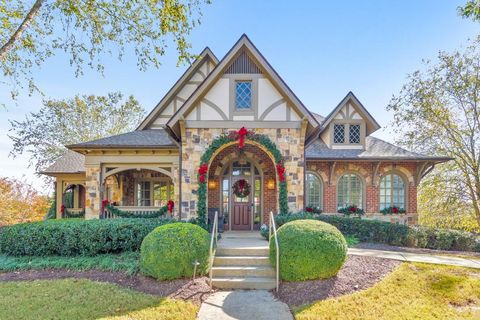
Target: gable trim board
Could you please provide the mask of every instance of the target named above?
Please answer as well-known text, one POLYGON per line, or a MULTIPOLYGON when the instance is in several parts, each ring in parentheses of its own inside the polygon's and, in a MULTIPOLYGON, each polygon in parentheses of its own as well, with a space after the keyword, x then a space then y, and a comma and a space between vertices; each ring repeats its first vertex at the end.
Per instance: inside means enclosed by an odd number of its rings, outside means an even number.
POLYGON ((224 74, 226 69, 229 68, 236 58, 244 52, 262 70, 262 74, 269 78, 273 85, 280 93, 284 95, 287 100, 297 113, 302 114, 308 121, 312 128, 316 128, 320 125, 313 116, 263 56, 253 44, 248 37, 244 34, 240 38, 202 83, 192 94, 183 105, 172 117, 167 123, 167 126, 171 127, 173 131, 179 134, 177 126, 179 120, 183 119, 186 114, 191 111, 191 109, 197 105, 200 100, 224 74))
MULTIPOLYGON (((197 72, 202 70, 198 70, 203 64, 203 62, 207 62, 207 70, 209 70, 208 60, 210 60, 215 67, 219 63, 218 59, 207 46, 200 54, 199 56, 182 75, 173 86, 165 95, 155 107, 139 125, 136 130, 143 130, 148 128, 158 117, 163 117, 160 115, 165 108, 166 108, 178 92, 187 84, 193 84, 200 85, 204 80, 200 81, 198 80, 194 81, 190 81, 190 78, 197 72)), ((184 98, 178 97, 175 98, 181 101, 181 102, 185 102, 184 98)), ((206 75, 202 73, 205 80, 208 76, 208 74, 206 75)), ((179 110, 178 107, 174 112, 179 110)), ((168 116, 169 119, 172 116, 168 116)))

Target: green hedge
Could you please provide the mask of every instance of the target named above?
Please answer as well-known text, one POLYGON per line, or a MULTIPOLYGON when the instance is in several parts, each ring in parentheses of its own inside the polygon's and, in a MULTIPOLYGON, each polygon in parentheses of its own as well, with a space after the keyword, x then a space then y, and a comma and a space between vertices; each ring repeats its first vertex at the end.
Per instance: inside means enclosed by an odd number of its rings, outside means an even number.
MULTIPOLYGON (((338 229, 331 225, 321 221, 309 220, 298 220, 287 223, 278 229, 277 235, 280 249, 279 262, 280 260, 280 275, 283 280, 292 281, 299 281, 330 278, 338 273, 346 259, 347 251, 347 243, 344 237, 338 229)), ((270 260, 275 267, 276 262, 276 248, 275 241, 270 241, 270 260)))
POLYGON ((199 264, 196 271, 196 275, 201 275, 206 273, 208 269, 209 248, 210 240, 208 232, 200 226, 188 223, 175 223, 158 227, 146 236, 141 246, 140 263, 140 271, 146 275, 153 277, 160 280, 170 280, 185 277, 192 277, 194 270, 194 263, 196 260, 199 264))
MULTIPOLYGON (((475 234, 456 230, 431 228, 422 226, 413 226, 411 227, 404 225, 372 220, 326 215, 313 215, 309 213, 300 212, 284 215, 279 215, 275 217, 277 228, 290 221, 302 219, 314 219, 326 222, 335 226, 345 235, 355 236, 360 242, 368 242, 383 243, 398 246, 405 246, 444 250, 473 251, 480 252, 480 236, 475 234)), ((268 233, 261 233, 265 236, 268 237, 268 233)))
POLYGON ((64 256, 87 255, 91 256, 106 253, 115 253, 139 250, 144 237, 154 229, 160 225, 172 222, 171 220, 149 219, 117 219, 95 220, 71 219, 63 219, 61 220, 49 220, 40 222, 19 224, 2 228, 0 232, 0 253, 15 256, 46 256, 55 255, 64 256))

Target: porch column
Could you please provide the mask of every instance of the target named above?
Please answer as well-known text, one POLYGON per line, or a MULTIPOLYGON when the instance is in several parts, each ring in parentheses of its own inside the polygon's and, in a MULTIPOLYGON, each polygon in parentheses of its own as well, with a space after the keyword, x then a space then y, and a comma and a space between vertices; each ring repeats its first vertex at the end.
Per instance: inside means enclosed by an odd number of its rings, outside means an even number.
POLYGON ((174 208, 173 216, 176 217, 180 217, 180 212, 181 207, 180 198, 180 191, 181 193, 180 186, 180 171, 178 167, 172 167, 172 180, 174 191, 174 196, 173 200, 175 205, 174 208))
POLYGON ((101 206, 101 167, 98 165, 89 165, 85 167, 86 171, 86 179, 85 212, 85 219, 98 219, 100 214, 101 206))
POLYGON ((62 218, 61 213, 61 208, 63 200, 63 180, 58 178, 57 177, 55 185, 56 197, 56 219, 60 219, 62 218))

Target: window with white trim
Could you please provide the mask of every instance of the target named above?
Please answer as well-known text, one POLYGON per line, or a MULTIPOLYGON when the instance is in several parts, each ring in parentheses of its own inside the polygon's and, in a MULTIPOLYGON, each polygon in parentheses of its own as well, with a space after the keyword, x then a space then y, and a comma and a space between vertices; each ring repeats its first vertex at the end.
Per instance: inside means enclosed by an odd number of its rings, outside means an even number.
POLYGON ((354 144, 358 144, 362 141, 361 140, 360 134, 361 136, 360 125, 358 124, 350 124, 349 127, 349 143, 354 144))
POLYGON ((313 207, 317 208, 322 209, 323 187, 322 181, 320 179, 316 174, 307 171, 306 176, 306 205, 309 207, 313 207))
POLYGON ((362 128, 361 124, 337 123, 333 124, 333 133, 332 131, 333 139, 333 144, 360 144, 362 140, 362 132, 361 128, 362 128))
POLYGON ((250 81, 236 81, 235 84, 235 106, 237 110, 248 110, 252 108, 252 82, 250 81))
POLYGON ((380 210, 389 207, 394 207, 405 209, 405 199, 406 191, 404 179, 399 175, 394 173, 390 173, 385 175, 381 178, 379 187, 380 201, 380 210))
POLYGON ((150 206, 159 207, 167 205, 168 201, 174 199, 174 189, 173 185, 170 180, 159 180, 161 181, 154 180, 152 181, 149 180, 145 181, 138 181, 136 185, 136 206, 150 206))
POLYGON ((343 124, 334 124, 333 135, 333 137, 334 143, 339 144, 345 143, 345 125, 343 124))
POLYGON ((337 208, 343 208, 347 206, 354 205, 359 208, 363 208, 363 183, 361 179, 358 175, 354 174, 344 174, 339 180, 337 186, 337 208))

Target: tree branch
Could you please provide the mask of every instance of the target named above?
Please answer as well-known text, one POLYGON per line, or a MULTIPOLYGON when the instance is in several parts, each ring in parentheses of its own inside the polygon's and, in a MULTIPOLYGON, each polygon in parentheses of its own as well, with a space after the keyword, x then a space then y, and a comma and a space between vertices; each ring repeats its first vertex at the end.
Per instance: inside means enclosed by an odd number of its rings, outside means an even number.
POLYGON ((0 60, 4 60, 5 57, 15 44, 22 36, 25 31, 38 13, 42 5, 45 0, 36 0, 32 7, 24 19, 6 43, 1 46, 0 51, 0 60))

